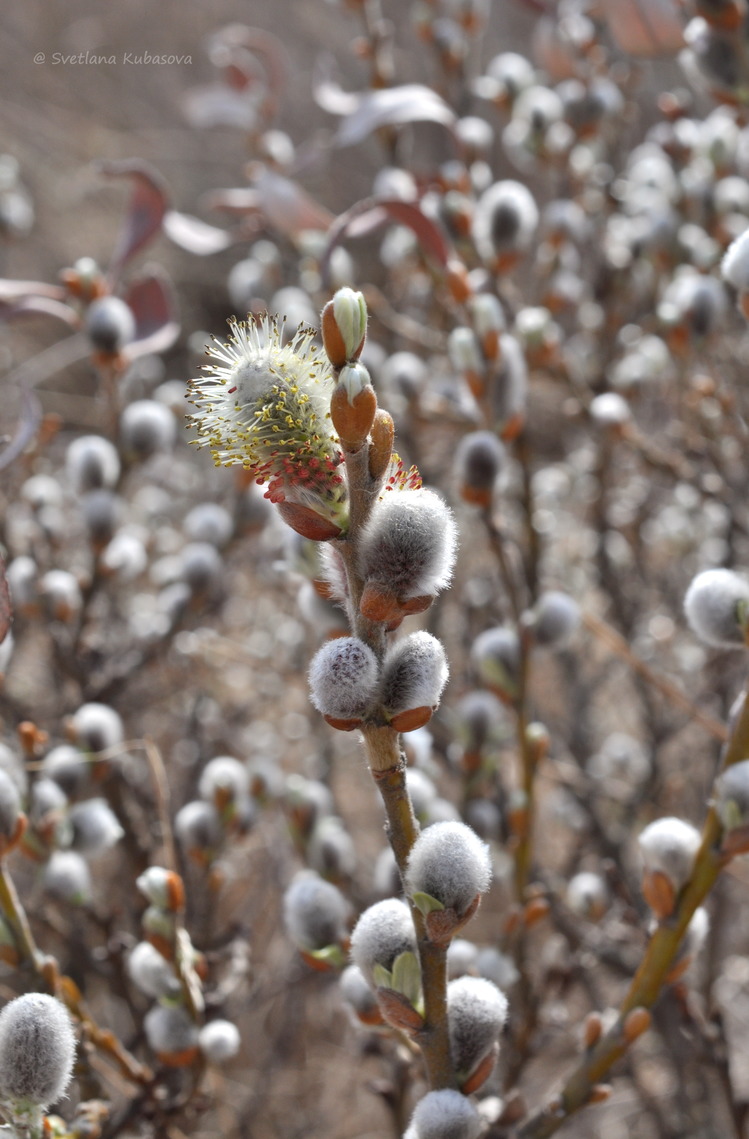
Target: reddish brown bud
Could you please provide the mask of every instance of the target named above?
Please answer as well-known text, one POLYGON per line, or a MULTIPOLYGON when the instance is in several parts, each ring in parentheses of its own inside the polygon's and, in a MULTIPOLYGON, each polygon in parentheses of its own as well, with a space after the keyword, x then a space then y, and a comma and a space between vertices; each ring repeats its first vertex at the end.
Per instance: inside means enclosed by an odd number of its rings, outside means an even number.
POLYGON ((357 452, 366 441, 373 424, 377 408, 377 398, 371 385, 366 386, 351 400, 344 384, 338 384, 331 399, 331 416, 333 424, 345 451, 351 453, 357 452))
POLYGON ((369 450, 369 472, 371 477, 376 480, 384 476, 391 459, 394 434, 394 424, 391 414, 381 409, 377 409, 371 429, 371 440, 369 450))
POLYGON ((391 725, 397 732, 409 732, 424 726, 431 719, 433 712, 433 708, 426 706, 410 709, 397 713, 391 720, 391 725))
POLYGON ((641 1035, 648 1030, 652 1022, 652 1016, 649 1010, 644 1007, 637 1007, 630 1012, 625 1019, 623 1025, 623 1035, 628 1044, 630 1044, 641 1035))

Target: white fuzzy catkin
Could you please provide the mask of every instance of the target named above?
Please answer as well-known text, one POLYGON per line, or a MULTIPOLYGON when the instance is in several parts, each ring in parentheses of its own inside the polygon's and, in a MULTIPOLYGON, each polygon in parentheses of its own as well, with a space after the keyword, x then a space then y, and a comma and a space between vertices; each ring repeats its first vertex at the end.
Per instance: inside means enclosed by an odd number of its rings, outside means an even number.
POLYGON ((143 994, 155 999, 167 996, 173 996, 180 992, 181 985, 172 966, 150 942, 141 941, 133 949, 128 959, 127 966, 128 975, 132 981, 143 994))
POLYGON ((79 802, 71 807, 68 818, 72 828, 71 848, 90 856, 94 856, 114 846, 124 836, 124 831, 113 811, 105 799, 97 797, 79 802))
POLYGON ((66 473, 74 491, 79 495, 91 490, 104 488, 113 489, 119 478, 121 467, 119 456, 115 446, 106 438, 96 435, 84 435, 77 438, 68 446, 65 459, 66 473))
POLYGON ((44 1109, 64 1095, 70 1081, 75 1057, 76 1042, 69 1014, 61 1002, 46 994, 30 993, 19 997, 7 1004, 0 1013, 0 1099, 27 1101, 44 1109))
POLYGON ((115 710, 104 704, 92 702, 80 706, 72 718, 72 728, 78 743, 84 748, 94 752, 117 746, 124 741, 124 727, 120 716, 115 710))
POLYGON ((417 1104, 403 1139, 477 1139, 483 1129, 482 1119, 470 1100, 457 1091, 449 1088, 430 1092, 417 1104))
POLYGON ((390 971, 395 959, 403 952, 416 952, 416 937, 410 911, 405 903, 397 899, 387 899, 371 906, 362 914, 353 931, 351 939, 351 957, 368 981, 374 985, 373 968, 378 964, 390 971))
POLYGON ((691 583, 685 597, 684 608, 689 625, 700 638, 710 645, 718 647, 731 647, 745 643, 744 627, 749 616, 749 582, 734 571, 727 569, 712 569, 700 573, 691 583))
POLYGON ((671 882, 676 890, 681 889, 691 875, 695 857, 701 842, 700 832, 692 825, 676 817, 664 817, 648 825, 641 833, 638 840, 639 847, 646 869, 663 873, 671 882))
POLYGON ((349 910, 348 903, 340 891, 313 871, 300 871, 284 893, 283 906, 284 922, 287 933, 296 946, 308 951, 316 951, 341 942, 346 937, 346 922, 349 910))
POLYGON ((740 826, 746 826, 749 821, 749 758, 729 767, 716 779, 714 786, 714 798, 716 810, 725 829, 729 831, 740 826))
POLYGON ((485 262, 491 264, 496 255, 505 252, 521 252, 528 248, 538 225, 539 213, 533 194, 522 184, 513 180, 504 180, 495 183, 487 189, 476 204, 473 220, 473 236, 479 254, 485 262))
POLYGON ((380 693, 380 700, 389 713, 394 715, 407 709, 438 706, 449 672, 445 651, 440 641, 426 631, 419 631, 401 639, 388 650, 383 663, 380 693))
POLYGON ((486 892, 491 884, 492 868, 489 848, 471 828, 460 822, 448 821, 435 824, 422 831, 411 850, 406 871, 406 889, 408 894, 425 893, 439 901, 447 909, 454 909, 458 915, 463 914, 477 896, 486 892))
POLYGON ((566 895, 566 903, 572 911, 582 917, 592 920, 596 920, 603 915, 609 905, 610 899, 610 893, 606 882, 600 875, 586 871, 582 871, 572 877, 567 886, 566 895))
POLYGON ((507 999, 500 989, 490 981, 480 978, 465 976, 449 982, 447 990, 448 1018, 451 1054, 456 1071, 465 1078, 473 1071, 498 1040, 499 1035, 507 1017, 508 1005, 507 999))
POLYGON ((721 273, 724 280, 740 292, 749 291, 749 230, 744 230, 729 246, 721 265, 721 273))
POLYGON ((249 774, 245 765, 234 757, 228 756, 217 756, 207 763, 200 777, 198 788, 201 798, 207 801, 213 801, 217 793, 224 793, 232 802, 246 795, 249 789, 249 774))
POLYGON ((199 1030, 198 1041, 201 1052, 210 1063, 218 1064, 226 1062, 236 1056, 241 1046, 241 1037, 238 1029, 232 1022, 224 1019, 217 1019, 207 1023, 199 1030))
POLYGON ((357 637, 342 637, 326 642, 313 658, 309 670, 309 681, 312 704, 322 713, 338 719, 359 719, 365 715, 374 698, 379 678, 378 662, 371 648, 357 637))
POLYGON ((520 649, 518 637, 515 631, 508 627, 497 627, 483 631, 474 641, 471 651, 471 656, 481 680, 512 696, 516 689, 520 658, 520 649))
POLYGON ((551 590, 541 594, 533 611, 534 622, 533 627, 534 638, 537 645, 550 648, 561 648, 569 642, 580 624, 580 610, 577 602, 567 594, 561 591, 551 590))
POLYGON ((12 838, 16 831, 21 810, 20 794, 16 784, 8 773, 0 768, 0 835, 6 839, 12 838))
POLYGON ((468 488, 475 491, 491 492, 499 474, 506 463, 506 454, 504 446, 492 431, 483 430, 470 433, 462 438, 458 446, 455 457, 455 471, 460 488, 468 488))
POLYGON ((196 1047, 198 1043, 198 1028, 186 1010, 180 1006, 155 1005, 145 1016, 143 1025, 147 1041, 154 1053, 162 1055, 177 1055, 196 1047))
POLYGON ((457 531, 451 511, 436 493, 423 488, 416 490, 390 491, 377 501, 360 536, 359 568, 363 578, 384 585, 399 599, 405 600, 435 593, 449 585, 456 553, 457 531))

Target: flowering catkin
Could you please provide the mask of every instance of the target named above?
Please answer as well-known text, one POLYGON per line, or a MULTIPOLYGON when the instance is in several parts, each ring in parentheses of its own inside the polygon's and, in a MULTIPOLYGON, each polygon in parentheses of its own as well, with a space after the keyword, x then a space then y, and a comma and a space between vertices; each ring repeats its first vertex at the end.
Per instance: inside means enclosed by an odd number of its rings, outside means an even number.
POLYGON ((0 1013, 0 1098, 7 1100, 24 1100, 45 1108, 64 1094, 70 1081, 75 1055, 76 1044, 70 1017, 61 1002, 46 994, 30 993, 19 997, 7 1004, 0 1013))

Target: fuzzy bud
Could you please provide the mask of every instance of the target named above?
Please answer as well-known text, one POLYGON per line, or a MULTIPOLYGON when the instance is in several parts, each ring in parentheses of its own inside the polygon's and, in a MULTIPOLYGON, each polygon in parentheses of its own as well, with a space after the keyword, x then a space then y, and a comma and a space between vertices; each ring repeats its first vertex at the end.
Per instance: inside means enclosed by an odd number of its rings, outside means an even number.
POLYGON ((488 890, 491 882, 492 868, 489 847, 467 826, 460 822, 447 821, 430 826, 419 835, 410 853, 405 878, 406 891, 421 911, 427 915, 434 911, 453 911, 455 919, 464 919, 474 912, 479 896, 488 890))
POLYGON ((120 460, 116 448, 108 439, 97 435, 85 435, 77 438, 68 447, 65 460, 66 471, 73 490, 78 494, 97 489, 112 489, 117 483, 120 473, 120 460))
POLYGON ((218 756, 208 762, 200 777, 198 788, 201 798, 214 804, 220 812, 249 793, 249 774, 245 765, 235 758, 228 756, 218 756))
POLYGON ((746 851, 749 840, 749 758, 729 767, 715 780, 714 793, 714 806, 726 833, 724 838, 723 847, 731 853, 742 853, 746 851))
POLYGON ((92 879, 87 863, 79 853, 71 850, 53 852, 44 870, 43 880, 45 889, 58 900, 76 905, 85 905, 90 902, 92 894, 92 879))
POLYGON ((0 768, 0 854, 7 852, 14 843, 20 837, 19 828, 22 824, 22 818, 20 796, 17 785, 6 771, 0 768))
POLYGON ((96 752, 115 747, 124 741, 124 726, 118 713, 106 705, 98 703, 89 703, 81 706, 73 715, 71 721, 71 732, 77 743, 86 750, 96 752))
POLYGON ((371 605, 362 600, 362 613, 374 620, 381 619, 378 598, 387 597, 399 602, 434 594, 448 585, 451 577, 457 543, 456 525, 449 509, 435 492, 424 489, 389 492, 376 502, 360 537, 359 558, 361 572, 369 587, 376 587, 371 605))
POLYGON ((357 965, 349 965, 342 972, 339 981, 341 995, 354 1012, 359 1021, 365 1024, 382 1024, 382 1019, 375 994, 357 965))
POLYGON ((729 246, 721 265, 721 273, 724 281, 732 286, 739 292, 741 300, 743 301, 743 295, 749 292, 749 231, 745 230, 729 246))
POLYGON ((120 428, 123 448, 137 459, 143 460, 161 452, 170 451, 176 442, 177 422, 171 410, 156 400, 136 400, 126 407, 121 415, 120 428))
POLYGON ((177 813, 174 819, 174 831, 178 840, 186 852, 199 863, 207 863, 212 861, 221 843, 223 837, 220 817, 215 806, 202 800, 195 800, 184 805, 177 813))
POLYGON ((749 625, 749 582, 730 569, 714 569, 702 572, 691 582, 684 601, 685 614, 692 630, 707 644, 719 647, 729 647, 745 644, 749 625))
POLYGON ((470 1078, 495 1051, 500 1033, 507 1017, 508 1007, 507 999, 498 987, 488 980, 466 976, 449 982, 447 990, 448 1016, 451 1055, 460 1083, 464 1088, 470 1078))
POLYGON ((223 1019, 216 1019, 205 1024, 199 1031, 198 1041, 201 1052, 209 1063, 220 1064, 232 1059, 238 1054, 241 1044, 240 1034, 236 1026, 230 1021, 223 1019))
POLYGON ((486 190, 476 205, 473 221, 473 235, 479 254, 486 264, 494 268, 502 268, 507 258, 526 251, 533 239, 539 220, 539 211, 532 193, 522 184, 513 180, 504 180, 496 183, 486 190))
POLYGON ((559 591, 548 591, 541 594, 533 611, 532 627, 535 643, 540 646, 551 648, 560 648, 565 646, 574 634, 580 622, 580 609, 576 602, 566 593, 559 591))
POLYGON ((460 494, 466 502, 486 508, 491 504, 494 487, 498 477, 505 464, 505 448, 495 434, 489 431, 477 431, 469 434, 462 439, 458 447, 455 459, 455 465, 460 494))
POLYGON ((492 687, 503 700, 510 702, 516 698, 518 690, 518 677, 520 662, 520 649, 517 633, 508 627, 497 627, 483 632, 476 639, 472 647, 471 654, 480 679, 486 684, 492 687))
POLYGON ((645 869, 643 888, 648 903, 658 918, 666 918, 672 914, 676 896, 691 876, 695 857, 700 846, 701 838, 699 831, 689 823, 674 817, 664 817, 650 824, 641 832, 638 842, 645 869))
POLYGON ((127 970, 131 980, 144 995, 156 999, 164 997, 173 997, 180 992, 181 986, 173 968, 164 956, 148 941, 141 941, 135 947, 128 958, 127 970))
POLYGON ((183 529, 189 541, 194 542, 207 542, 219 549, 223 548, 230 541, 234 528, 233 520, 229 511, 218 503, 204 502, 193 507, 184 518, 183 529))
POLYGON ((180 911, 184 906, 184 885, 179 875, 174 872, 158 866, 153 866, 146 869, 136 880, 136 886, 152 905, 156 906, 165 911, 171 912, 180 911))
POLYGON ((403 1139, 477 1139, 484 1129, 483 1121, 470 1100, 459 1092, 451 1089, 444 1089, 430 1092, 417 1104, 403 1139))
POLYGON ((341 944, 346 938, 346 923, 349 909, 347 901, 339 890, 312 871, 301 871, 294 879, 284 894, 283 907, 285 928, 290 939, 296 946, 310 954, 341 944))
POLYGON ((41 762, 41 771, 45 777, 53 780, 67 795, 72 797, 81 791, 87 783, 90 771, 90 763, 77 747, 67 744, 62 744, 50 750, 41 762))
POLYGON ((173 1067, 184 1066, 193 1062, 197 1054, 198 1044, 198 1029, 186 1010, 179 1006, 155 1005, 144 1018, 143 1025, 147 1041, 150 1047, 163 1063, 173 1067))
POLYGON ((69 821, 72 828, 71 848, 90 856, 94 856, 114 846, 125 833, 119 821, 104 798, 92 798, 76 804, 70 808, 69 821))
POLYGON ((75 1056, 76 1042, 69 1014, 61 1002, 50 996, 38 993, 29 993, 14 999, 0 1011, 0 1097, 4 1100, 26 1101, 43 1109, 63 1096, 70 1082, 75 1056))
POLYGON ((572 911, 580 916, 592 921, 596 921, 601 918, 608 908, 610 901, 610 895, 608 887, 604 879, 598 874, 583 871, 575 875, 568 884, 566 894, 566 903, 572 911))
POLYGON ((403 954, 416 953, 416 937, 410 911, 405 903, 397 899, 386 899, 373 905, 363 912, 353 930, 351 941, 351 957, 369 983, 376 986, 385 982, 388 987, 393 987, 391 972, 398 958, 403 954))
POLYGON ((375 696, 379 675, 378 663, 374 653, 364 642, 355 637, 341 637, 328 642, 321 647, 312 660, 309 671, 310 692, 312 703, 329 721, 337 721, 342 725, 353 726, 365 716, 375 696))
POLYGON ((380 699, 395 729, 401 731, 411 731, 427 722, 438 705, 449 674, 448 664, 443 646, 437 639, 427 632, 421 631, 403 638, 389 649, 383 663, 380 699))
POLYGON ((95 350, 108 355, 116 355, 134 338, 136 329, 135 318, 132 311, 124 301, 114 296, 105 296, 93 302, 87 309, 84 322, 84 328, 95 350))
POLYGON ((329 359, 335 368, 342 368, 348 362, 356 361, 361 353, 366 335, 368 316, 366 302, 362 293, 355 291, 348 287, 343 287, 337 291, 333 298, 322 311, 321 326, 324 346, 329 359))

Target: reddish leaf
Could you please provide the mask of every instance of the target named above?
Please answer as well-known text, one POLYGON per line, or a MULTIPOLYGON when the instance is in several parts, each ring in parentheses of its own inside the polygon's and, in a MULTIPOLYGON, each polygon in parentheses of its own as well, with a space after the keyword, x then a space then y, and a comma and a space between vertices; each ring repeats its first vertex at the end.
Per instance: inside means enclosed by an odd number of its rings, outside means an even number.
POLYGON ((5 572, 5 566, 1 557, 0 559, 0 644, 4 641, 10 629, 12 621, 12 607, 9 589, 5 572))
POLYGON ((169 209, 164 217, 163 228, 168 237, 177 245, 198 256, 210 255, 229 247, 235 239, 231 233, 208 224, 197 218, 169 209))
POLYGON ((360 236, 389 219, 411 228, 418 238, 423 250, 444 268, 455 255, 450 242, 442 228, 424 214, 419 205, 395 199, 368 198, 356 203, 336 219, 329 231, 327 244, 320 261, 320 270, 325 283, 331 254, 337 245, 347 236, 360 236))
POLYGON ((24 387, 22 391, 20 416, 14 433, 9 443, 0 454, 0 470, 7 468, 26 448, 35 436, 41 424, 42 418, 42 406, 36 394, 29 387, 24 387))
POLYGON ((132 181, 132 194, 125 219, 117 241, 109 271, 110 279, 116 279, 123 266, 159 232, 168 206, 168 190, 161 176, 146 163, 137 158, 119 161, 105 161, 98 164, 99 172, 110 177, 129 177, 132 181))
POLYGON ((180 327, 176 317, 176 306, 170 281, 158 267, 148 267, 141 277, 132 282, 123 298, 133 312, 136 322, 136 337, 126 348, 126 356, 131 359, 147 354, 165 351, 173 344, 179 334, 180 327))

